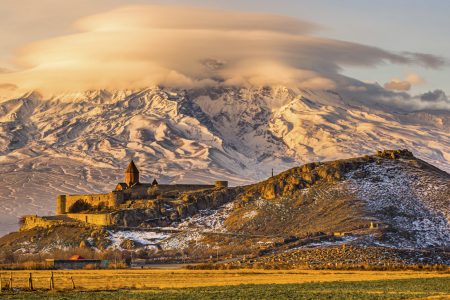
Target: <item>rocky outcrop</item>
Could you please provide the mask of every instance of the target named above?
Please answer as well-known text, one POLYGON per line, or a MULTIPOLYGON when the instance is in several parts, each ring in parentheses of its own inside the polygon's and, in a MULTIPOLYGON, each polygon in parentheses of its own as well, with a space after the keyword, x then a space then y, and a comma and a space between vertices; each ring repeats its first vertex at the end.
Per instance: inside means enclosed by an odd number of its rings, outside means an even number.
MULTIPOLYGON (((250 186, 242 198, 251 198, 255 199, 259 197, 270 200, 279 197, 290 197, 298 193, 298 191, 318 184, 327 183, 333 183, 338 182, 346 178, 348 174, 359 170, 362 165, 377 161, 380 163, 382 159, 416 159, 409 150, 385 150, 383 151, 378 151, 375 155, 349 159, 326 162, 318 162, 310 163, 294 168, 288 170, 257 184, 250 186)), ((360 172, 355 176, 364 176, 364 173, 360 172)))
POLYGON ((162 199, 154 200, 151 207, 121 210, 113 213, 113 224, 119 226, 132 227, 145 226, 143 227, 167 226, 176 221, 179 221, 195 214, 200 210, 209 209, 216 209, 222 205, 234 200, 245 188, 240 187, 233 188, 217 188, 195 192, 183 193, 176 199, 162 199))
POLYGON ((376 156, 383 158, 394 159, 403 158, 410 159, 414 158, 413 154, 409 150, 405 149, 401 150, 386 150, 378 151, 376 152, 376 156))

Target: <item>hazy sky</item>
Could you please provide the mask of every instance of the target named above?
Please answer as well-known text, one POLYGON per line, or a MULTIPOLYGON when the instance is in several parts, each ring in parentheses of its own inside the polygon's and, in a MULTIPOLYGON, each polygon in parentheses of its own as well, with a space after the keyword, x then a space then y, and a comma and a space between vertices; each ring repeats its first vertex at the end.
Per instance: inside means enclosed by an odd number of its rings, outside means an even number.
MULTIPOLYGON (((290 73, 286 81, 298 80, 307 84, 328 87, 338 80, 333 77, 335 72, 366 82, 377 82, 388 89, 403 90, 415 94, 437 89, 450 93, 450 70, 448 62, 450 54, 450 1, 387 0, 367 1, 362 0, 274 1, 254 0, 236 1, 205 1, 97 0, 62 1, 58 0, 0 0, 0 73, 23 69, 27 66, 46 65, 37 71, 33 70, 10 77, 19 82, 25 77, 30 81, 31 76, 41 76, 50 80, 48 61, 53 57, 79 62, 84 58, 102 54, 105 50, 99 45, 98 53, 92 53, 76 47, 82 44, 86 47, 93 47, 96 36, 91 33, 98 31, 100 22, 104 25, 116 20, 120 22, 120 14, 111 14, 95 19, 89 24, 76 25, 87 16, 102 13, 131 4, 158 4, 227 10, 250 13, 246 15, 230 15, 229 19, 242 18, 241 23, 233 27, 236 32, 241 30, 246 18, 252 19, 252 13, 264 13, 280 15, 267 21, 256 16, 253 25, 258 30, 268 21, 271 31, 281 32, 275 36, 264 35, 260 38, 277 40, 278 46, 262 42, 258 46, 268 49, 269 55, 255 48, 255 44, 249 45, 247 50, 256 52, 267 61, 249 71, 248 66, 252 63, 240 54, 221 53, 217 49, 187 48, 194 53, 201 51, 207 56, 216 51, 233 64, 221 70, 219 75, 232 82, 244 80, 237 76, 238 72, 248 72, 242 76, 257 84, 261 80, 254 75, 271 68, 290 73), (60 54, 72 47, 82 53, 68 58, 60 54), (299 64, 295 61, 312 57, 313 62, 321 65, 316 68, 304 63, 299 64), (304 28, 304 32, 296 32, 295 42, 288 36, 291 28, 304 28), (90 35, 79 37, 71 34, 92 30, 90 35), (290 47, 296 50, 288 53, 279 54, 283 47, 290 47), (447 61, 438 63, 429 59, 442 58, 447 61), (421 60, 417 63, 405 63, 404 59, 409 60, 421 60), (435 55, 428 57, 409 53, 421 53, 435 55), (56 37, 62 40, 46 42, 56 37), (322 65, 321 59, 331 61, 322 65), (37 46, 29 43, 36 42, 42 43, 37 46), (352 43, 348 45, 335 40, 352 43), (325 51, 319 44, 328 47, 325 51), (65 46, 55 46, 57 42, 65 46), (298 19, 298 24, 292 18, 298 19)), ((181 13, 173 17, 185 20, 179 24, 174 20, 167 26, 178 29, 170 32, 173 39, 160 38, 161 33, 155 32, 155 24, 148 25, 145 38, 150 38, 175 47, 181 46, 173 40, 190 17, 181 13)), ((214 35, 213 42, 222 47, 241 45, 242 41, 229 37, 221 27, 219 33, 214 35)), ((181 74, 196 75, 203 71, 188 64, 182 65, 180 74, 170 75, 169 82, 178 81, 181 74)), ((166 56, 156 52, 151 55, 168 61, 163 65, 166 70, 178 54, 166 56)), ((140 47, 151 52, 155 46, 130 40, 131 45, 140 47)), ((211 42, 211 37, 194 34, 188 38, 211 42)), ((119 56, 143 55, 147 54, 127 51, 119 56)), ((195 24, 205 31, 209 18, 204 18, 205 24, 195 24)), ((145 65, 156 72, 162 65, 145 65)), ((9 84, 4 77, 0 77, 0 85, 9 84)), ((107 44, 118 39, 103 37, 107 44)), ((133 11, 136 17, 145 19, 144 15, 133 11)), ((163 18, 171 19, 170 13, 164 12, 163 18)), ((98 64, 94 68, 102 68, 110 65, 98 64)), ((221 64, 220 60, 213 62, 215 68, 221 64)), ((215 22, 214 11, 210 21, 215 22)), ((140 69, 129 69, 135 72, 139 73, 140 69)), ((115 52, 106 55, 120 55, 115 52)))

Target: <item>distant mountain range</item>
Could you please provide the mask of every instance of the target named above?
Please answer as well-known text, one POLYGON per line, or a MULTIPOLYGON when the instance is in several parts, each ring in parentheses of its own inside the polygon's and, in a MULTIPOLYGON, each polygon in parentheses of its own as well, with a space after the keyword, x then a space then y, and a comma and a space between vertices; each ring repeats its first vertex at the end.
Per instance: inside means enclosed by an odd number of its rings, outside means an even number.
POLYGON ((379 149, 408 148, 417 156, 445 171, 450 172, 450 113, 446 111, 393 112, 381 105, 369 104, 363 99, 345 99, 335 92, 292 89, 281 87, 244 88, 238 87, 197 89, 187 90, 157 87, 147 89, 112 91, 103 90, 56 95, 49 98, 33 92, 18 98, 0 100, 0 234, 17 229, 17 217, 24 214, 53 214, 56 194, 110 191, 122 176, 121 172, 132 157, 137 162, 146 182, 156 177, 159 182, 189 182, 208 183, 214 180, 229 180, 232 185, 253 183, 269 177, 272 169, 277 173, 308 162, 346 158, 372 153, 379 149))

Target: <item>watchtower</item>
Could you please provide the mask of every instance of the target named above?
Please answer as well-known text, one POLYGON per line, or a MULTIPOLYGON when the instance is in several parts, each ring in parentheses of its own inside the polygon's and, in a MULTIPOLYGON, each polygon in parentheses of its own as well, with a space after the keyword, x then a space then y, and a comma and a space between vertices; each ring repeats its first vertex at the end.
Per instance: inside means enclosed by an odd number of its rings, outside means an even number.
POLYGON ((138 183, 139 183, 139 171, 133 161, 132 159, 125 172, 125 183, 126 183, 128 187, 130 187, 138 183))

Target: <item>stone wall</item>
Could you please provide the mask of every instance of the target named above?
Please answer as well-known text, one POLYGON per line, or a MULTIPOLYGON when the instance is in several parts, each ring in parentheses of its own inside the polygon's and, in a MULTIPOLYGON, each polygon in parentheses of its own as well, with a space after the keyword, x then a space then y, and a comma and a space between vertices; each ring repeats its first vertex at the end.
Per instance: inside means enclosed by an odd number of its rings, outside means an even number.
POLYGON ((106 213, 104 214, 99 213, 99 214, 76 213, 74 213, 73 214, 69 213, 68 212, 67 217, 86 223, 94 225, 104 226, 108 226, 113 224, 111 214, 106 213))
POLYGON ((37 227, 44 228, 48 228, 54 226, 62 225, 66 225, 69 223, 75 223, 79 221, 89 224, 101 226, 106 226, 113 225, 113 218, 111 214, 92 214, 78 213, 70 214, 70 213, 63 216, 44 216, 42 217, 34 215, 29 215, 21 217, 21 222, 20 231, 30 230, 37 227))
POLYGON ((180 193, 184 192, 197 191, 208 189, 211 189, 215 187, 215 185, 205 185, 185 184, 158 184, 148 189, 148 194, 151 195, 157 195, 163 193, 172 192, 176 192, 180 193))
POLYGON ((65 214, 70 212, 72 206, 78 201, 82 201, 94 207, 100 206, 109 207, 117 207, 124 202, 123 191, 115 191, 105 194, 100 194, 78 195, 59 195, 57 198, 56 205, 57 209, 56 214, 65 214))
POLYGON ((214 185, 215 185, 216 188, 222 188, 226 187, 224 188, 228 187, 228 181, 215 181, 214 185))
POLYGON ((21 218, 21 222, 20 231, 28 230, 37 227, 44 228, 48 228, 54 226, 66 224, 75 221, 68 218, 67 217, 49 216, 42 217, 35 215, 28 215, 21 218))
POLYGON ((86 203, 93 207, 101 206, 111 208, 116 208, 127 200, 151 199, 165 193, 178 193, 198 191, 209 189, 228 187, 228 181, 218 181, 213 185, 187 184, 161 184, 152 186, 151 184, 138 184, 127 190, 118 190, 103 194, 68 195, 58 195, 56 202, 56 214, 61 215, 69 213, 75 213, 75 211, 71 211, 72 206, 79 201, 86 203))
POLYGON ((153 185, 149 184, 144 184, 140 183, 126 190, 124 190, 125 199, 128 200, 146 199, 148 196, 148 189, 153 185))

